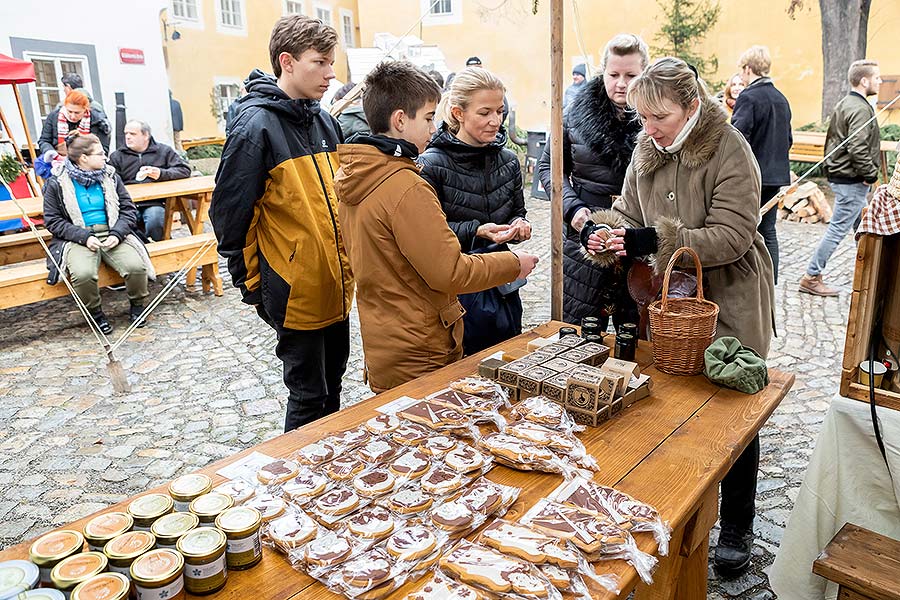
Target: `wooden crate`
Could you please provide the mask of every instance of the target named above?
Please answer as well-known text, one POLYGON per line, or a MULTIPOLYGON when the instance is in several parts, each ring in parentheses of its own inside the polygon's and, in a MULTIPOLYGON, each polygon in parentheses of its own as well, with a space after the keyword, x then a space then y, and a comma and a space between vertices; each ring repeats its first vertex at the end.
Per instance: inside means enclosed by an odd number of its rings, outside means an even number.
MULTIPOLYGON (((880 305, 882 305, 883 319, 882 333, 895 355, 900 345, 900 233, 887 237, 868 234, 861 236, 858 246, 843 360, 840 390, 842 396, 869 403, 869 387, 858 383, 858 369, 860 362, 867 358, 872 328, 880 305)), ((900 391, 875 388, 876 404, 900 411, 900 391)))

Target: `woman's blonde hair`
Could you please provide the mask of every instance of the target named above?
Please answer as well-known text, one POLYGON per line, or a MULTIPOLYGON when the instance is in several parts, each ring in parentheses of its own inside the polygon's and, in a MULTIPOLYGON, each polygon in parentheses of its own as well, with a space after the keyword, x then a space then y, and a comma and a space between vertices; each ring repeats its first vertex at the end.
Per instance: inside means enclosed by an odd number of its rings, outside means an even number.
POLYGON ((738 60, 738 67, 742 69, 746 66, 750 68, 753 73, 758 76, 768 76, 771 68, 771 57, 767 46, 755 45, 745 51, 738 60))
POLYGON ((709 98, 709 94, 706 85, 699 77, 694 69, 681 59, 670 57, 665 57, 656 61, 630 82, 627 94, 627 104, 641 113, 661 114, 667 112, 663 101, 667 99, 686 109, 698 98, 701 102, 709 98))
POLYGON ((461 124, 452 113, 451 109, 456 106, 465 111, 469 105, 474 94, 482 90, 498 90, 505 93, 506 89, 501 80, 488 70, 480 67, 467 67, 456 74, 449 88, 444 92, 436 112, 436 117, 446 123, 449 130, 455 134, 459 132, 461 124))
POLYGON ((638 54, 641 58, 641 69, 646 68, 649 62, 649 50, 647 45, 638 35, 627 33, 620 33, 615 36, 606 44, 601 61, 600 68, 601 73, 605 71, 610 55, 623 56, 627 56, 633 54, 638 54))

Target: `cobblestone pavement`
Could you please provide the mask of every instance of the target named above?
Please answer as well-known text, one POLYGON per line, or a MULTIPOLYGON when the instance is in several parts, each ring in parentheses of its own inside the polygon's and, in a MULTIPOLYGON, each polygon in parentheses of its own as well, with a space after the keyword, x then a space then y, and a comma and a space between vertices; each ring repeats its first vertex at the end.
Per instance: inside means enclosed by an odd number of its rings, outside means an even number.
MULTIPOLYGON (((178 286, 156 310, 148 327, 137 331, 119 351, 133 385, 132 394, 113 396, 101 352, 68 297, 0 312, 0 487, 0 548, 21 541, 281 433, 285 396, 279 363, 274 355, 274 335, 229 287, 220 299, 178 286)), ((830 263, 825 279, 842 290, 839 298, 823 299, 797 293, 796 286, 824 226, 780 223, 782 273, 776 301, 779 336, 774 342, 769 365, 797 373, 796 385, 762 431, 762 454, 753 569, 738 580, 722 581, 710 570, 710 598, 772 598, 764 570, 771 564, 831 397, 837 390, 854 257, 852 241, 845 240, 830 263)), ((549 319, 549 283, 548 202, 528 201, 536 237, 526 244, 543 259, 523 292, 525 326, 531 327, 549 319)), ((361 380, 362 356, 355 311, 352 326, 352 355, 344 382, 344 404, 353 404, 371 394, 361 380)), ((106 310, 120 333, 125 330, 128 303, 123 292, 103 291, 106 310)), ((159 282, 150 288, 154 294, 162 288, 159 282)))

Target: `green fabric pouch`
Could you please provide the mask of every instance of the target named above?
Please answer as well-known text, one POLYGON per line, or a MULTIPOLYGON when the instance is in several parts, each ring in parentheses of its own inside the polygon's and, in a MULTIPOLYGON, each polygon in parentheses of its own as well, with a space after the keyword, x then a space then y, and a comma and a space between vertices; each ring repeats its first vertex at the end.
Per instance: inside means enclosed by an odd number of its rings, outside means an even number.
POLYGON ((769 383, 768 370, 765 360, 753 349, 742 345, 738 339, 733 337, 723 337, 714 341, 705 352, 705 374, 713 383, 749 394, 757 393, 769 383))

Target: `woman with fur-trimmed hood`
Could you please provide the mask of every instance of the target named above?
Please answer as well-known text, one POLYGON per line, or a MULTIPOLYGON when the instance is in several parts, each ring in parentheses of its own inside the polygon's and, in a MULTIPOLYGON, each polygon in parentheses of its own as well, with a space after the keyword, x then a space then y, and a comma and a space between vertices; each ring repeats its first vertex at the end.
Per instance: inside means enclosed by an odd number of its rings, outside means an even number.
MULTIPOLYGON (((587 251, 601 264, 615 263, 618 257, 651 256, 657 272, 664 270, 676 249, 686 245, 697 252, 703 267, 705 297, 719 305, 717 337, 734 336, 766 358, 773 330, 774 283, 772 261, 757 227, 759 222, 760 171, 751 149, 743 135, 727 122, 727 114, 709 95, 694 69, 678 58, 661 58, 630 84, 627 101, 636 108, 643 125, 621 196, 611 210, 593 214, 592 221, 612 227, 611 238, 595 233, 588 238, 587 251)), ((721 532, 714 560, 718 570, 733 574, 743 572, 749 564, 752 545, 759 446, 758 436, 744 451, 722 483, 721 532)), ((678 265, 693 271, 693 260, 685 256, 678 265)))
MULTIPOLYGON (((563 319, 568 322, 578 324, 585 316, 599 317, 601 328, 605 330, 610 316, 615 323, 637 321, 636 306, 628 294, 625 279, 628 266, 619 262, 603 267, 587 259, 580 245, 579 234, 590 214, 597 209, 610 209, 614 196, 620 194, 640 126, 635 113, 627 109, 626 94, 629 82, 649 64, 648 47, 637 35, 621 34, 609 41, 605 48, 601 66, 602 74, 584 85, 566 110, 563 137, 563 215, 566 225, 563 266, 564 280, 563 319)), ((550 190, 550 144, 547 145, 538 166, 539 177, 545 189, 550 190)))

